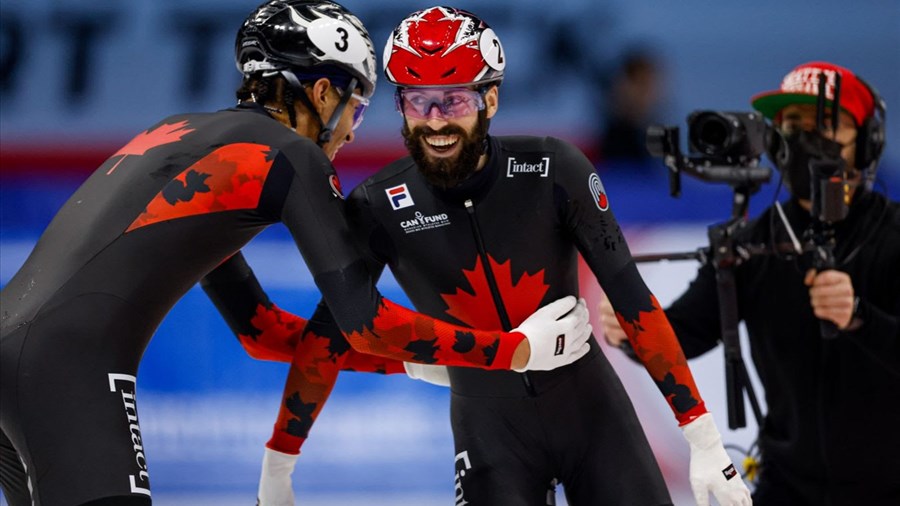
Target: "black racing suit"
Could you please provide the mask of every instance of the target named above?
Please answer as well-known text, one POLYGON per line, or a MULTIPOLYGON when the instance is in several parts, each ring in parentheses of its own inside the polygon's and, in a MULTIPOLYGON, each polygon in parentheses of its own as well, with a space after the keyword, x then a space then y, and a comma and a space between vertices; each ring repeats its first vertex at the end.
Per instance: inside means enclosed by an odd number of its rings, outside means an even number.
MULTIPOLYGON (((576 148, 558 139, 529 137, 490 137, 488 165, 457 187, 446 191, 428 184, 410 157, 391 164, 356 188, 348 201, 348 215, 356 235, 371 256, 371 269, 378 274, 387 265, 418 311, 449 321, 479 328, 514 328, 541 304, 578 291, 579 252, 613 302, 652 375, 683 424, 705 411, 674 335, 636 269, 594 167, 576 148)), ((451 413, 456 449, 456 504, 489 505, 546 505, 548 482, 559 479, 572 505, 658 505, 672 502, 625 390, 593 338, 591 353, 574 363, 550 372, 485 371, 451 367, 452 398, 451 413)))
POLYGON ((32 488, 35 505, 71 505, 111 496, 122 496, 117 503, 149 501, 149 475, 134 400, 136 373, 145 347, 163 317, 186 291, 271 223, 285 223, 341 328, 355 348, 401 360, 417 360, 423 341, 434 350, 428 360, 456 365, 507 368, 522 335, 455 329, 402 308, 381 297, 349 235, 339 183, 330 162, 320 148, 268 116, 263 109, 253 106, 210 113, 173 116, 140 134, 95 171, 58 212, 19 271, 2 291, 2 322, 0 338, 0 386, 3 465, 0 469, 0 481, 11 504, 29 504, 27 489, 32 488), (451 350, 461 338, 476 351, 467 355, 451 350), (420 323, 415 332, 397 330, 404 323, 420 323))
MULTIPOLYGON (((739 316, 747 325, 752 358, 764 388, 768 409, 759 438, 763 466, 754 500, 754 505, 839 506, 900 504, 900 287, 900 206, 875 193, 859 194, 846 219, 835 226, 837 269, 849 274, 859 301, 857 315, 864 323, 857 331, 843 332, 834 340, 824 340, 810 304, 808 288, 803 282, 809 260, 769 256, 753 257, 735 269, 739 316)), ((715 272, 711 265, 705 265, 685 293, 666 312, 689 358, 716 347, 720 334, 715 272)), ((789 240, 777 213, 771 207, 736 236, 737 242, 762 245, 785 243, 789 240)), ((809 213, 792 200, 784 207, 788 220, 799 237, 810 224, 809 213)))

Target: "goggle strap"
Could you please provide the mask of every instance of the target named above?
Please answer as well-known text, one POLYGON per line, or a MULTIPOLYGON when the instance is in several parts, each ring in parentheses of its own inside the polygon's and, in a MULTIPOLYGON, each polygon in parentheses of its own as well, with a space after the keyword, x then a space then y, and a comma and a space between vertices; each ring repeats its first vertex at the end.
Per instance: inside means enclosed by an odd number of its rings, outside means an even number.
MULTIPOLYGON (((324 130, 324 124, 321 118, 305 91, 304 87, 297 78, 295 74, 288 70, 282 70, 281 74, 292 88, 296 95, 308 110, 310 115, 316 120, 319 125, 320 129, 324 130)), ((296 128, 296 124, 292 124, 292 128, 296 128)))
POLYGON ((343 112, 358 82, 357 78, 353 77, 348 85, 346 90, 342 90, 339 102, 328 121, 320 132, 318 138, 318 142, 320 146, 330 141, 333 131, 343 112))

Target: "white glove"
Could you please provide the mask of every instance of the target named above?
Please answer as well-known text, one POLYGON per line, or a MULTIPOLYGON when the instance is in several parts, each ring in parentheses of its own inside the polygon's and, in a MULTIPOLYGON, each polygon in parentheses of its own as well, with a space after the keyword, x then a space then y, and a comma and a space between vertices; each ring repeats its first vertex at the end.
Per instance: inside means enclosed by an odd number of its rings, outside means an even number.
POLYGON ((297 459, 299 455, 289 455, 266 447, 262 465, 262 471, 259 486, 257 502, 257 506, 295 506, 295 501, 291 478, 297 459))
POLYGON ((524 368, 513 370, 520 372, 531 370, 551 370, 572 363, 589 352, 589 340, 592 329, 585 300, 567 296, 541 307, 512 332, 524 333, 530 346, 530 356, 524 368))
POLYGON ((690 446, 690 457, 689 478, 697 506, 709 506, 709 492, 711 491, 721 506, 748 506, 752 504, 750 492, 724 449, 720 434, 710 413, 706 413, 681 428, 690 446))
POLYGON ((440 365, 423 364, 408 362, 404 362, 404 367, 408 376, 413 379, 421 380, 439 386, 450 387, 450 382, 447 367, 440 365))

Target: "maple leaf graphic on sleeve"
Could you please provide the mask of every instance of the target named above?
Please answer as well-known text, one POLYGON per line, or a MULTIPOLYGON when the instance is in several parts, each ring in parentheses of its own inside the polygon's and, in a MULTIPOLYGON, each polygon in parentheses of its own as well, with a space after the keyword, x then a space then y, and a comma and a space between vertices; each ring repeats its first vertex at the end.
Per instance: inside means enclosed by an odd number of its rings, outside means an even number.
POLYGON ((188 122, 185 120, 170 124, 163 124, 154 129, 145 131, 139 134, 112 156, 122 156, 107 173, 109 176, 128 155, 134 155, 139 156, 145 154, 148 150, 162 145, 180 141, 182 137, 195 130, 187 127, 188 122))
POLYGON ((667 373, 662 381, 655 381, 666 398, 671 398, 672 404, 679 413, 684 413, 699 404, 693 395, 690 388, 685 385, 677 383, 675 376, 671 373, 667 373))
POLYGON ((298 392, 295 392, 285 400, 285 404, 289 412, 295 416, 288 421, 286 433, 299 437, 306 438, 313 423, 313 418, 312 416, 318 403, 304 403, 298 392))

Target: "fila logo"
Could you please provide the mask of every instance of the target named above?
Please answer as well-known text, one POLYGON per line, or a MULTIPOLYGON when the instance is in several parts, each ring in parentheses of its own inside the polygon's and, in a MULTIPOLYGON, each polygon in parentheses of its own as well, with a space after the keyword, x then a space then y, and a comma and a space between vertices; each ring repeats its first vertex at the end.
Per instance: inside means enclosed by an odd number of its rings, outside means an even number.
POLYGON ((609 207, 608 199, 603 186, 599 178, 595 172, 590 174, 588 184, 589 184, 589 188, 595 204, 599 210, 606 211, 609 207))
POLYGON ((521 162, 517 162, 515 157, 508 158, 507 177, 513 177, 518 174, 540 174, 540 177, 548 177, 549 171, 550 157, 542 157, 537 163, 521 162))
POLYGON ((393 210, 397 210, 412 206, 415 204, 405 183, 398 186, 387 188, 385 191, 391 204, 393 210))

